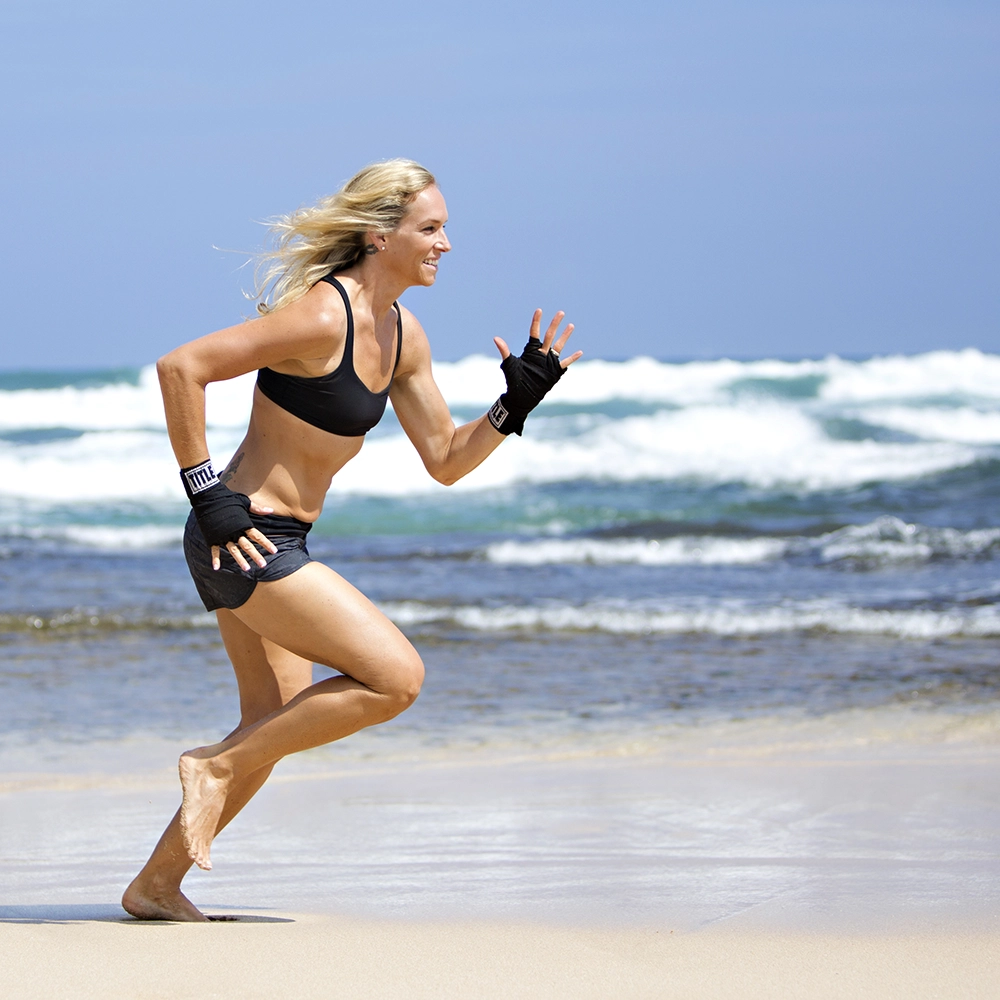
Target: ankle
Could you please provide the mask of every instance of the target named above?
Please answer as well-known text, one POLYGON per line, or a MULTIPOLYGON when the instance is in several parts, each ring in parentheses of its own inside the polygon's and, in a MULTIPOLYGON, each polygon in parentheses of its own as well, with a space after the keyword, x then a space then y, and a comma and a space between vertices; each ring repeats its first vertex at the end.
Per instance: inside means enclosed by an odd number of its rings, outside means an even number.
POLYGON ((155 898, 170 896, 180 891, 180 884, 184 874, 153 872, 148 872, 144 870, 139 873, 125 891, 125 896, 134 893, 144 897, 155 898))
POLYGON ((236 779, 235 770, 232 761, 221 754, 206 760, 208 774, 215 780, 230 784, 236 779))
POLYGON ((221 753, 210 756, 206 755, 202 756, 197 752, 188 752, 181 755, 181 760, 197 761, 203 774, 207 774, 211 779, 229 784, 235 779, 233 763, 221 753))

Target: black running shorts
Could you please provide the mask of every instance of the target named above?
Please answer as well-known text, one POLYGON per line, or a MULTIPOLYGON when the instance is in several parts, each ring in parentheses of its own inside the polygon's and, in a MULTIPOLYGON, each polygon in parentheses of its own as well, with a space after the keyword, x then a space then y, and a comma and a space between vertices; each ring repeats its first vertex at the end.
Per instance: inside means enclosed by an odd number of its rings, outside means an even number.
POLYGON ((212 569, 211 549, 206 543, 192 511, 186 524, 183 543, 186 560, 200 597, 209 612, 222 608, 238 608, 249 599, 258 582, 283 579, 311 561, 305 542, 306 536, 312 525, 289 516, 250 514, 253 525, 275 545, 278 551, 274 554, 261 550, 267 562, 266 567, 260 567, 248 557, 250 571, 242 571, 225 548, 220 551, 221 566, 218 572, 212 569))

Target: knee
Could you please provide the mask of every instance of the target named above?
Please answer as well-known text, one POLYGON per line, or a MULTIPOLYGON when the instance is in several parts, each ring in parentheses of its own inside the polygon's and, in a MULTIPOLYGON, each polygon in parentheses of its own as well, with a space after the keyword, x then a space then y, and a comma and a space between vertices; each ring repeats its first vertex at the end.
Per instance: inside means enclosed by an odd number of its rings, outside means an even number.
POLYGON ((413 704, 420 692, 425 672, 423 663, 416 651, 411 649, 395 663, 390 683, 385 691, 388 713, 387 718, 391 718, 399 714, 413 704))

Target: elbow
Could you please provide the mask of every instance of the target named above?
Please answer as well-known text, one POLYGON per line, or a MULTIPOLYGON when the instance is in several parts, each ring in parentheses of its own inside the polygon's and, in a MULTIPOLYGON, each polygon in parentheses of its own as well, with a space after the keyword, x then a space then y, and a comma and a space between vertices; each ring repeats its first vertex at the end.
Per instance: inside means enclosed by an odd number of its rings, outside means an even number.
POLYGON ((184 382, 195 382, 204 386, 196 371, 186 358, 182 349, 176 349, 159 358, 156 363, 156 370, 159 382, 162 388, 177 385, 184 382))
POLYGON ((161 385, 167 382, 174 380, 183 370, 183 365, 181 364, 176 351, 172 351, 158 359, 156 363, 156 372, 161 385))
POLYGON ((424 465, 431 478, 441 485, 450 486, 457 482, 464 474, 464 472, 456 470, 453 464, 446 459, 442 458, 435 461, 428 461, 425 456, 424 465))
POLYGON ((462 476, 444 469, 440 469, 435 471, 431 471, 432 478, 437 482, 445 486, 450 486, 455 484, 462 476))

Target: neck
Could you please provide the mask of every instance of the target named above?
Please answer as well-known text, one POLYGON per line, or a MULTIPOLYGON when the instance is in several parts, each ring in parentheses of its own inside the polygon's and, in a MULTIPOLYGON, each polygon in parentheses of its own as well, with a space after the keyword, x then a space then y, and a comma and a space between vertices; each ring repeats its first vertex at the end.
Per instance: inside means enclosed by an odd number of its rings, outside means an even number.
POLYGON ((366 257, 341 275, 350 279, 356 285, 359 304, 363 303, 369 307, 376 318, 384 317, 389 310, 410 284, 393 273, 377 255, 366 257))

